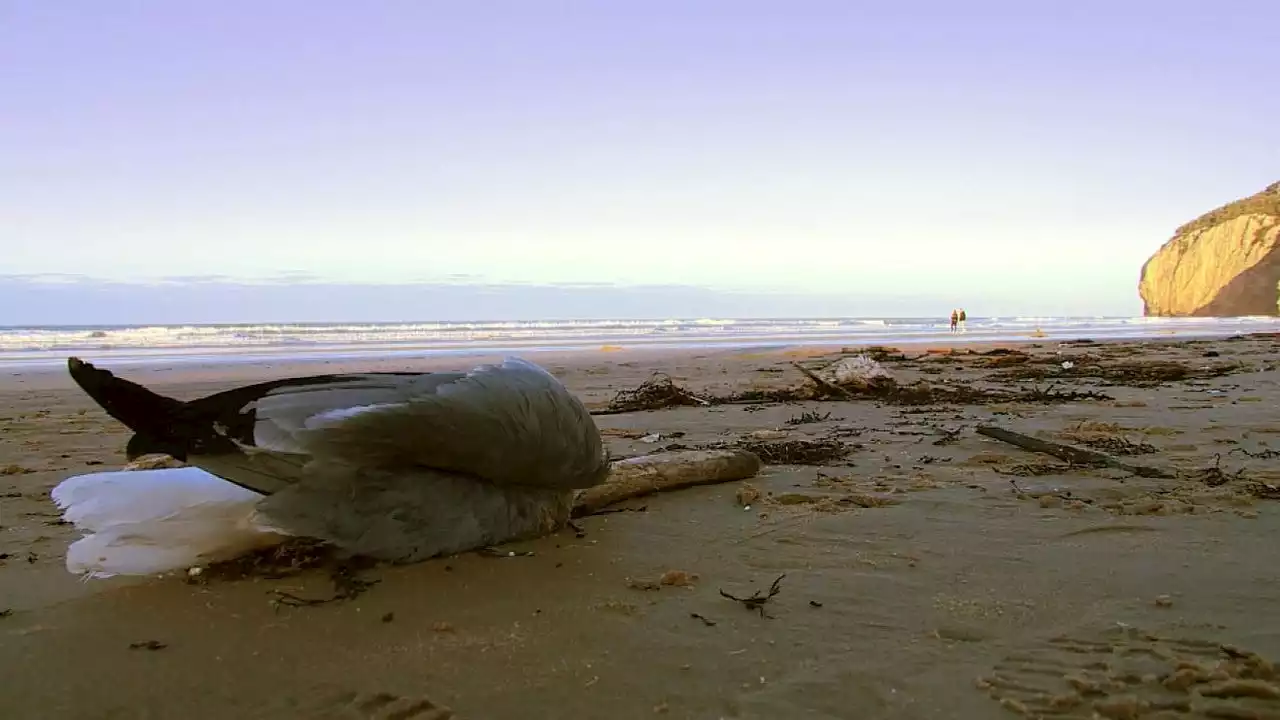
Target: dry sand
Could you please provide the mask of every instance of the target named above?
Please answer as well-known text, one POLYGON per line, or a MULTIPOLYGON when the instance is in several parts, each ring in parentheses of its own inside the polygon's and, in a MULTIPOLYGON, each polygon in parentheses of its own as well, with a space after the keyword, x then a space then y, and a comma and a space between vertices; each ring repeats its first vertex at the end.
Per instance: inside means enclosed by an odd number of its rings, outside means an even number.
MULTIPOLYGON (((501 558, 476 554, 366 572, 377 584, 352 600, 310 607, 279 607, 270 590, 322 598, 332 590, 326 574, 192 584, 176 579, 79 582, 63 568, 62 553, 74 535, 47 498, 49 489, 68 475, 121 466, 126 433, 57 373, 17 374, 0 380, 0 467, 6 475, 0 508, 0 718, 435 718, 506 719, 553 718, 999 718, 1051 708, 1059 718, 1280 718, 1280 684, 1265 660, 1224 654, 1222 642, 1280 660, 1280 587, 1274 562, 1279 515, 1265 495, 1280 481, 1280 463, 1257 455, 1280 442, 1277 338, 1251 337, 1220 341, 1031 346, 1032 358, 942 354, 885 364, 899 379, 990 388, 1030 387, 1036 374, 1059 378, 1064 388, 1099 390, 1115 399, 1070 402, 903 406, 869 400, 678 408, 599 417, 617 456, 740 440, 835 439, 851 444, 848 456, 816 466, 771 465, 754 481, 691 489, 629 502, 637 510, 584 518, 580 529, 511 547, 535 553, 501 558), (1149 452, 1125 459, 1185 471, 1177 480, 1147 480, 1113 470, 1073 468, 973 433, 983 422, 1047 438, 1149 452), (1193 378, 1154 384, 1129 377, 1122 364, 1158 361, 1189 367, 1193 378), (749 594, 786 574, 759 613, 718 593, 749 594), (1196 473, 1216 461, 1239 478, 1196 473), (807 411, 829 419, 788 425, 807 411), (648 432, 671 436, 649 444, 635 437, 648 432)), ((661 368, 693 392, 709 394, 801 384, 794 360, 816 368, 839 351, 623 352, 536 357, 590 402, 601 404, 661 368)), ((127 370, 126 375, 183 398, 266 377, 318 372, 316 364, 127 370)), ((323 370, 472 365, 458 360, 427 363, 327 363, 323 370)))

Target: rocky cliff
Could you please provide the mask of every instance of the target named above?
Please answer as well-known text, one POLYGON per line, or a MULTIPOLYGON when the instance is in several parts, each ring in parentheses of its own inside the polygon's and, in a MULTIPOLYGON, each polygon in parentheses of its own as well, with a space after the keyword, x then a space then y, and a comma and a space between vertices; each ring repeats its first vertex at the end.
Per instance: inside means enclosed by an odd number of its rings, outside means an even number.
POLYGON ((1216 209, 1181 227, 1143 266, 1139 283, 1139 293, 1144 302, 1144 314, 1150 316, 1228 316, 1280 314, 1280 181, 1256 194, 1216 209))

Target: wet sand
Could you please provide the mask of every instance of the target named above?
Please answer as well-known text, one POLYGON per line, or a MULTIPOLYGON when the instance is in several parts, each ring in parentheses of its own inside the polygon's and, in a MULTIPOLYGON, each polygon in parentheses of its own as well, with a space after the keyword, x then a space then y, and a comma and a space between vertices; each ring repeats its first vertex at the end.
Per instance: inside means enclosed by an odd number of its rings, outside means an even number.
MULTIPOLYGON (((770 465, 753 481, 687 489, 623 504, 637 510, 583 518, 580 530, 503 548, 534 552, 505 558, 473 554, 363 573, 378 584, 351 600, 309 607, 280 607, 272 590, 319 598, 333 591, 325 573, 190 584, 181 579, 80 581, 64 571, 62 553, 75 536, 48 499, 48 490, 68 475, 122 466, 126 433, 58 373, 26 373, 0 378, 0 613, 0 718, 429 718, 512 719, 543 718, 990 718, 1028 716, 1134 718, 1280 718, 1280 678, 1263 659, 1280 660, 1280 586, 1273 563, 1280 516, 1265 495, 1280 494, 1280 424, 1280 338, 1253 336, 1229 340, 1024 346, 1029 356, 936 353, 883 362, 897 380, 988 391, 1049 386, 1104 393, 1103 400, 905 405, 870 399, 684 407, 598 417, 615 456, 732 442, 840 441, 849 453, 814 465, 770 465), (1118 470, 1075 467, 975 434, 979 423, 1127 454, 1122 459, 1178 471, 1174 479, 1143 479, 1118 470), (749 595, 784 575, 763 613, 719 594, 749 595), (672 569, 697 576, 687 585, 652 583, 672 569)), ((804 384, 792 361, 815 368, 842 356, 836 348, 791 351, 599 352, 535 357, 595 407, 660 370, 697 395, 720 395, 804 384)), ((137 369, 121 373, 183 399, 267 377, 341 370, 470 367, 473 360, 137 369)))

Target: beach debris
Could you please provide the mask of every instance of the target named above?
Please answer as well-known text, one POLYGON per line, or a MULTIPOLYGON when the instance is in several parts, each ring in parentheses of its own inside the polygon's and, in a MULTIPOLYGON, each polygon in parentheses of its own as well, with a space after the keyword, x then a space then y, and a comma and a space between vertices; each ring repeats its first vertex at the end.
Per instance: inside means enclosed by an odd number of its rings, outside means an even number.
POLYGON ((701 485, 714 484, 747 479, 758 474, 762 466, 761 458, 747 449, 730 449, 726 448, 661 452, 613 462, 606 482, 582 491, 577 495, 571 515, 575 518, 595 514, 616 503, 654 493, 701 485))
POLYGON ((498 547, 490 546, 478 548, 474 551, 477 556, 498 559, 503 559, 519 557, 532 557, 536 555, 535 551, 527 550, 509 550, 498 547))
POLYGON ((627 588, 644 591, 657 591, 664 587, 677 587, 692 588, 700 577, 696 574, 680 570, 668 570, 657 579, 625 578, 627 588))
POLYGON ((1221 454, 1214 454, 1214 464, 1191 472, 1190 477, 1210 487, 1220 487, 1234 480, 1244 479, 1244 467, 1231 474, 1221 469, 1221 454))
POLYGON ((1251 495, 1259 499, 1280 500, 1280 485, 1255 480, 1248 483, 1247 488, 1251 495))
POLYGON ((593 516, 600 515, 626 513, 643 513, 648 511, 647 505, 642 505, 637 507, 606 508, 590 513, 593 516))
POLYGON ((600 434, 604 437, 614 437, 626 439, 639 439, 652 434, 645 430, 641 430, 621 428, 600 428, 600 434))
POLYGON ((943 428, 935 428, 941 437, 933 441, 931 445, 938 446, 944 446, 952 444, 958 441, 962 430, 950 430, 943 428))
POLYGON ((1064 438, 1095 449, 1115 455, 1139 455, 1156 453, 1157 449, 1151 444, 1140 441, 1135 442, 1122 435, 1120 426, 1110 423, 1101 423, 1085 421, 1059 434, 1064 438))
POLYGON ((202 584, 214 581, 235 581, 249 578, 282 579, 313 570, 325 570, 333 587, 333 594, 329 598, 315 599, 303 598, 284 591, 272 590, 272 606, 307 607, 354 599, 379 582, 362 578, 359 574, 377 564, 373 559, 357 556, 343 556, 336 547, 312 538, 295 537, 273 546, 258 549, 229 560, 187 570, 185 579, 188 584, 202 584))
POLYGON ((341 562, 336 548, 322 541, 310 538, 294 537, 276 545, 257 549, 232 559, 211 564, 202 568, 192 568, 187 571, 187 583, 201 583, 215 580, 234 581, 249 578, 280 579, 296 575, 307 570, 333 567, 341 562))
POLYGON ((800 425, 824 422, 833 419, 830 412, 820 414, 813 411, 806 411, 797 416, 792 417, 784 422, 788 425, 800 425))
POLYGON ((1070 472, 1077 467, 1076 465, 1046 462, 1015 463, 1005 467, 993 466, 992 470, 998 474, 1022 477, 1036 477, 1048 475, 1063 474, 1070 472))
POLYGON ((1056 384, 1043 389, 1037 386, 1009 397, 1006 401, 1011 402, 1042 403, 1058 403, 1085 400, 1114 400, 1111 396, 1096 391, 1086 390, 1081 391, 1075 390, 1058 390, 1056 384))
POLYGON ((748 433, 747 437, 752 440, 767 441, 783 439, 788 438, 790 434, 787 430, 771 429, 754 430, 748 433))
POLYGON ((763 496, 759 489, 748 483, 744 483, 738 489, 735 494, 735 501, 742 507, 747 510, 763 496))
POLYGON ((842 387, 865 387, 892 379, 891 375, 879 362, 867 355, 858 355, 840 359, 825 368, 822 372, 823 378, 834 385, 842 387))
POLYGON ((150 651, 159 651, 169 646, 167 644, 154 640, 145 640, 147 641, 134 642, 130 643, 128 647, 132 650, 144 649, 150 651))
POLYGON ((659 584, 663 586, 678 587, 692 587, 700 577, 696 574, 681 570, 667 570, 659 579, 659 584))
POLYGON ((274 590, 270 591, 273 596, 272 607, 310 607, 351 600, 356 598, 381 581, 364 579, 358 576, 354 565, 347 564, 334 569, 329 575, 335 589, 329 598, 304 598, 282 590, 274 590))
POLYGON ((166 454, 156 453, 139 456, 124 466, 121 470, 128 471, 134 471, 160 469, 185 467, 187 464, 166 454))
POLYGON ((770 441, 745 440, 737 442, 737 446, 758 456, 767 465, 819 465, 845 457, 857 447, 834 438, 819 438, 817 439, 797 439, 770 441))
POLYGON ((1107 454, 1089 449, 1045 441, 998 427, 984 425, 976 428, 977 433, 1030 451, 1050 455, 1075 466, 1096 467, 1108 467, 1123 470, 1141 477, 1170 479, 1176 477, 1172 472, 1161 468, 1127 463, 1107 454))
POLYGON ((820 395, 825 396, 835 396, 847 399, 852 399, 851 393, 841 386, 796 363, 790 363, 807 378, 815 384, 820 395))
POLYGON ((606 411, 593 411, 593 414, 619 413, 661 409, 682 406, 709 406, 713 402, 698 396, 676 384, 670 376, 661 372, 657 372, 636 388, 620 390, 610 402, 606 411))
POLYGON ((1126 360, 1118 362, 1107 362, 1105 358, 1090 354, 1080 354, 1066 361, 1057 356, 1034 357, 1023 363, 997 365, 988 363, 986 367, 1001 367, 1000 371, 992 374, 988 379, 1000 381, 1021 380, 1040 380, 1051 374, 1058 379, 1099 379, 1105 384, 1138 387, 1152 387, 1171 382, 1211 379, 1243 371, 1247 368, 1239 363, 1222 363, 1194 366, 1173 360, 1126 360))
MULTIPOLYGON (((1256 452, 1250 451, 1244 448, 1234 448, 1228 452, 1233 453, 1239 452, 1253 459, 1273 459, 1280 456, 1280 451, 1268 449, 1264 449, 1256 452)), ((1236 442, 1233 440, 1225 439, 1221 442, 1236 442)))
POLYGON ((710 619, 700 614, 695 612, 696 613, 690 613, 690 617, 698 620, 702 622, 704 626, 713 627, 717 624, 716 621, 710 619))
POLYGON ((742 604, 746 609, 758 611, 761 617, 769 618, 765 610, 765 605, 781 592, 781 581, 787 576, 784 572, 772 582, 767 591, 755 590, 752 595, 744 597, 735 596, 720 588, 719 594, 723 597, 742 604))

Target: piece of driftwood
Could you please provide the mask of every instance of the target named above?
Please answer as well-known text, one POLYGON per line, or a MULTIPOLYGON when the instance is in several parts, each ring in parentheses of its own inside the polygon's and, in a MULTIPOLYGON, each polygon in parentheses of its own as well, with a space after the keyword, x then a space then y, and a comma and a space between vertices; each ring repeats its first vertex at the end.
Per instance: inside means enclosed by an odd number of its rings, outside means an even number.
POLYGON ((793 361, 792 365, 825 392, 842 397, 846 399, 852 399, 852 395, 847 390, 824 379, 815 373, 794 362, 793 361))
POLYGON ((755 476, 762 468, 762 460, 752 452, 738 449, 717 449, 662 452, 618 461, 611 464, 609 477, 603 484, 581 491, 576 498, 572 513, 575 518, 590 515, 618 502, 659 492, 701 485, 714 484, 745 479, 755 476))
POLYGON ((1046 441, 995 426, 980 426, 975 430, 980 434, 1034 452, 1050 455, 1072 464, 1087 466, 1099 466, 1120 469, 1141 477, 1152 478, 1175 478, 1175 474, 1163 468, 1127 463, 1107 454, 1089 449, 1046 441))

